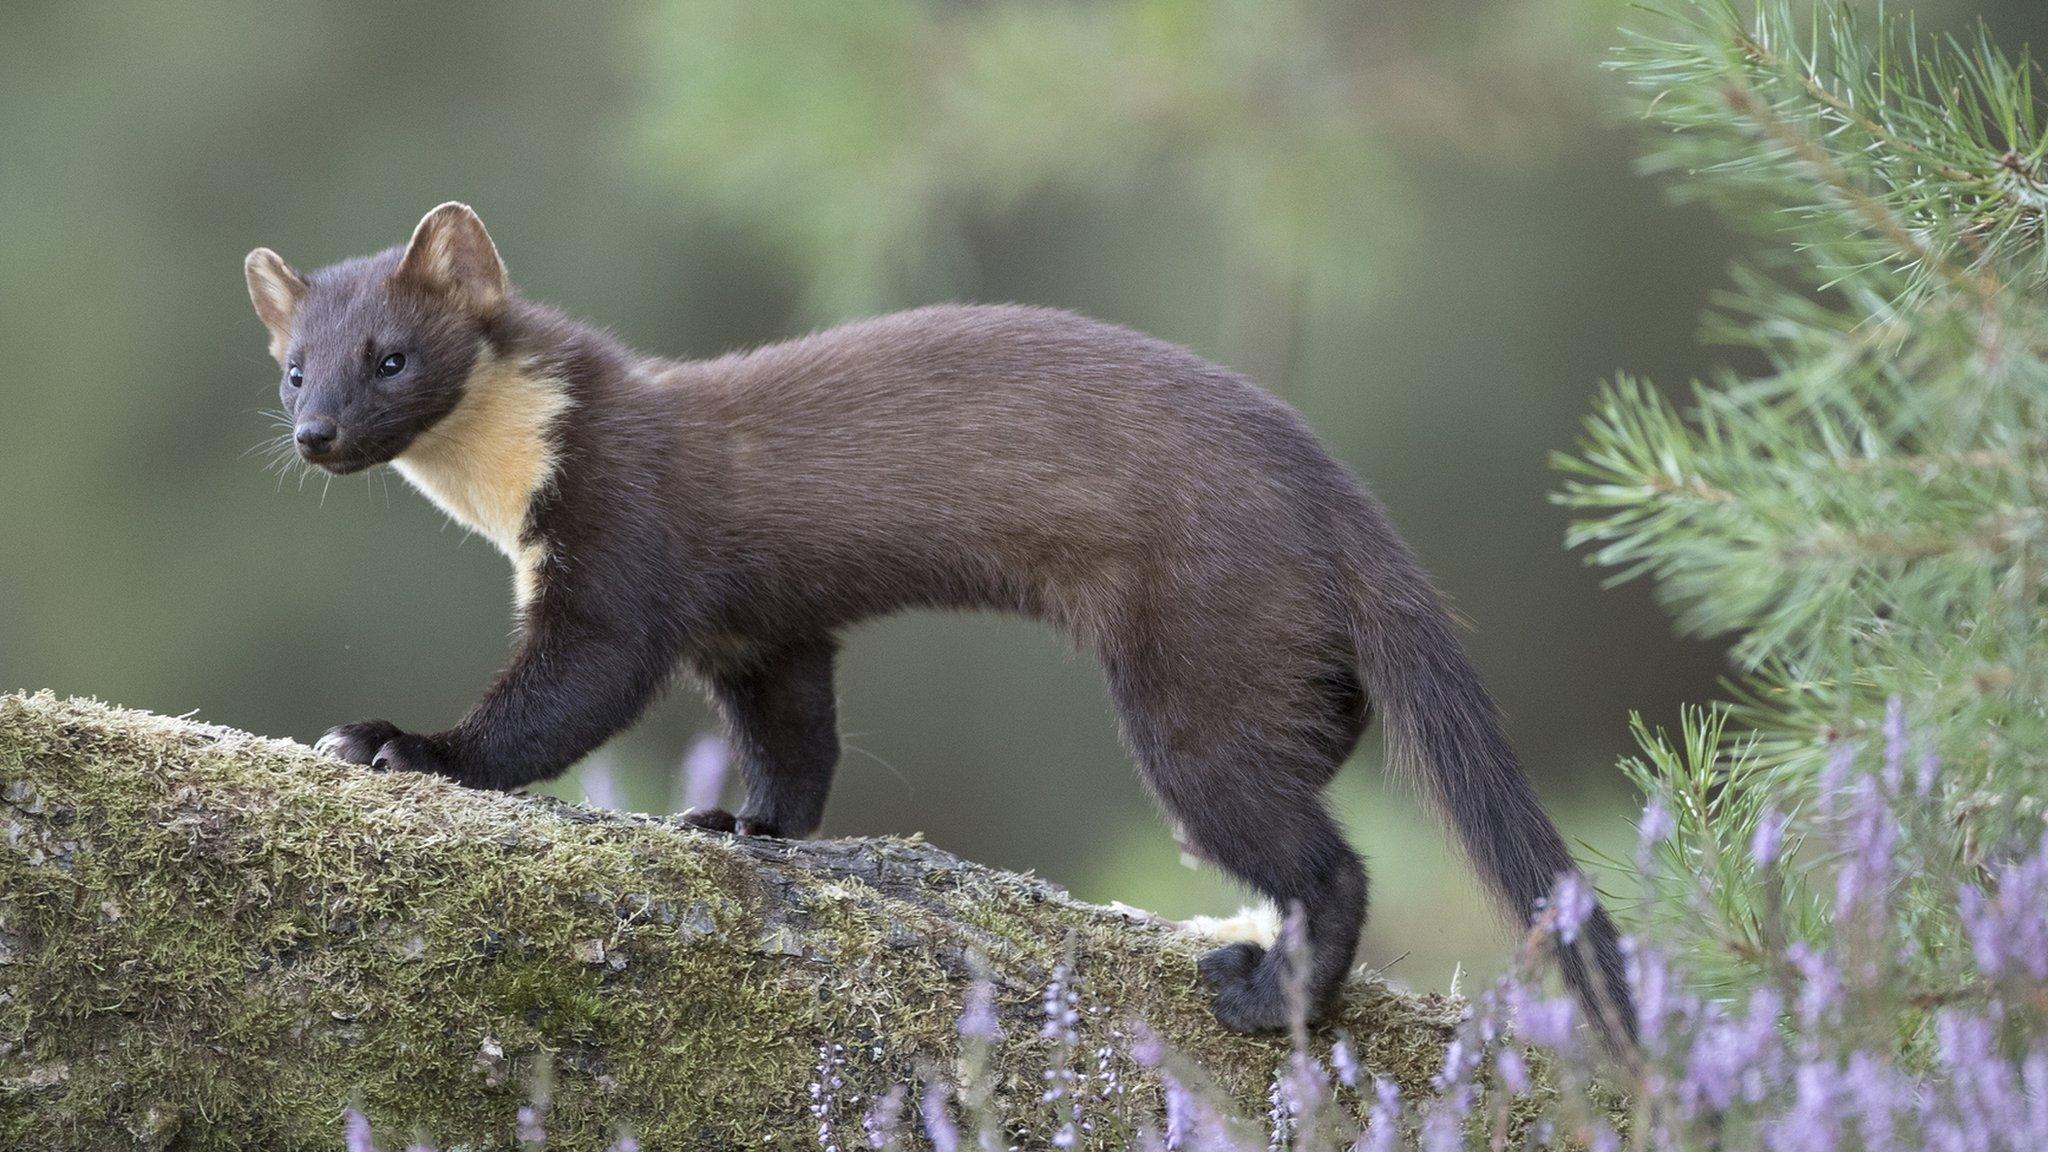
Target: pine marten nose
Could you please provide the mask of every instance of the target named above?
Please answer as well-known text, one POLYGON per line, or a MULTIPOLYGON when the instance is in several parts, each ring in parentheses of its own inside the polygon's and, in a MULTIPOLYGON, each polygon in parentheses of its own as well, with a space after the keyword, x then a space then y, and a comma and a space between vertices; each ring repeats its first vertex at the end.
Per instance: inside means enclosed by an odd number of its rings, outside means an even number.
POLYGON ((323 454, 331 448, 337 436, 335 424, 331 419, 316 417, 299 422, 295 427, 294 441, 306 455, 315 456, 323 454))

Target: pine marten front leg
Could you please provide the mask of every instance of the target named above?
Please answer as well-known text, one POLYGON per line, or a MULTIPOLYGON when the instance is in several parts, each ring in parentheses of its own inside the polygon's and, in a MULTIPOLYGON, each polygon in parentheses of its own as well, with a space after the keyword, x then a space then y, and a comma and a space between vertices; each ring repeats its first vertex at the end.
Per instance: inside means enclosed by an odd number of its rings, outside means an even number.
POLYGON ((675 659, 659 628, 638 627, 630 614, 589 611, 598 604, 616 610, 618 588, 631 585, 623 580, 595 605, 589 591, 558 583, 542 588, 530 609, 519 652, 469 714, 452 729, 430 734, 408 733, 381 719, 336 726, 323 736, 316 747, 349 762, 385 769, 430 772, 472 787, 509 790, 554 777, 636 719, 666 679, 675 659))

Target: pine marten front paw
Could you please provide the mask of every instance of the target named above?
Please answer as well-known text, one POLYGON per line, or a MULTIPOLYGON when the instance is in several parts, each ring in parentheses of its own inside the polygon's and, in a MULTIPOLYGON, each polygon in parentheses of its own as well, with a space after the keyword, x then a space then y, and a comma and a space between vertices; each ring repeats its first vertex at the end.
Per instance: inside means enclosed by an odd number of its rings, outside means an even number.
POLYGON ((404 733, 396 726, 384 720, 369 720, 334 727, 327 731, 314 745, 316 751, 358 765, 371 765, 385 744, 404 733))
POLYGON ((409 771, 446 776, 452 775, 448 762, 429 737, 405 732, 387 721, 371 720, 331 728, 315 745, 316 750, 354 764, 364 765, 380 771, 409 771))
POLYGON ((414 772, 456 779, 459 774, 430 737, 401 732, 385 742, 371 759, 370 766, 374 770, 394 772, 414 772))
POLYGON ((729 834, 735 832, 737 822, 735 816, 727 810, 716 807, 693 807, 682 813, 680 817, 681 822, 689 827, 712 832, 729 834))

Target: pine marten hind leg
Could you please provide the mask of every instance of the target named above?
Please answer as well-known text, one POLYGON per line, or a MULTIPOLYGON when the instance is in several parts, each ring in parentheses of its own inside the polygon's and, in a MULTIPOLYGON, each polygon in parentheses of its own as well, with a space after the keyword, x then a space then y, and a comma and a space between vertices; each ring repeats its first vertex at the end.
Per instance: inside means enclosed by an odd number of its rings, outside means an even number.
MULTIPOLYGON (((1200 708, 1145 678, 1113 675, 1112 680, 1130 740, 1151 788, 1196 854, 1268 898, 1286 915, 1299 910, 1305 929, 1306 971, 1297 976, 1308 1016, 1316 1016, 1336 999, 1351 966, 1368 907, 1368 881, 1364 866, 1324 807, 1320 792, 1354 744, 1368 714, 1361 695, 1344 699, 1337 725, 1275 723, 1276 701, 1256 693, 1200 708), (1324 732, 1320 738, 1304 739, 1303 730, 1324 732)), ((1240 942, 1213 950, 1200 959, 1199 976, 1214 996, 1218 1020, 1233 1031, 1264 1031, 1285 1028, 1291 1021, 1289 959, 1276 949, 1240 942)))

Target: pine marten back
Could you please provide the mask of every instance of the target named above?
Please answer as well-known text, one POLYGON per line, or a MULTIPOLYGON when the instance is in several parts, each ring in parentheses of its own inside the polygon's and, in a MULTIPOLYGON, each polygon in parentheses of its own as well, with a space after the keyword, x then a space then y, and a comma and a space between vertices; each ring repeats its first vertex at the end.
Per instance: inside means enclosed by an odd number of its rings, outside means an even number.
MULTIPOLYGON (((693 825, 743 835, 805 837, 818 829, 839 750, 832 679, 838 631, 855 621, 909 607, 999 609, 1034 616, 1065 630, 1102 660, 1127 746, 1191 849, 1305 919, 1310 998, 1327 1006, 1349 970, 1367 906, 1367 877, 1320 798, 1378 709, 1392 755, 1442 807, 1476 865, 1514 916, 1525 919, 1573 861, 1521 772, 1427 577, 1378 504, 1286 405, 1238 375, 1163 341, 1061 311, 1013 306, 942 306, 909 311, 710 361, 674 361, 635 353, 605 333, 515 295, 484 225, 466 205, 444 204, 422 220, 408 245, 302 275, 266 248, 247 258, 248 288, 285 375, 279 388, 304 459, 337 474, 389 463, 455 520, 492 541, 513 562, 519 652, 461 723, 432 734, 367 720, 329 730, 320 747, 349 761, 505 790, 553 777, 632 721, 679 668, 702 684, 727 725, 747 785, 740 811, 693 810, 693 825)), ((1213 950, 1200 965, 1222 1023, 1244 1031, 1284 1027, 1289 1017, 1285 958, 1250 943, 1213 950)), ((1634 1030, 1612 926, 1597 910, 1586 930, 1590 953, 1564 952, 1564 974, 1618 1043, 1634 1030)))

